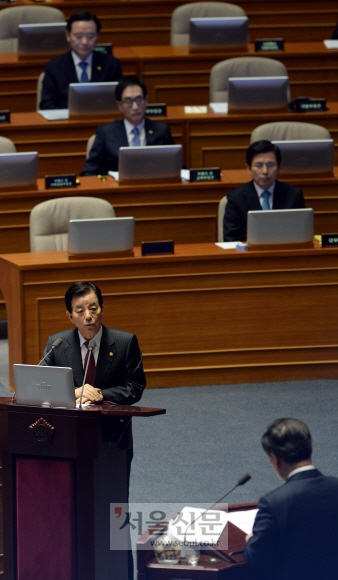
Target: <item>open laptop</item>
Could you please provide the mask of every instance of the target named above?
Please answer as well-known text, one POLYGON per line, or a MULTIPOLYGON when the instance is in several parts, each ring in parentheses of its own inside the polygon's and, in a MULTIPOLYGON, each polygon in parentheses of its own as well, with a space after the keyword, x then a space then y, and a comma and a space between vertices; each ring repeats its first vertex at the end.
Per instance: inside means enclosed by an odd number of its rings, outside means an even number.
POLYGON ((182 145, 158 145, 160 146, 121 147, 119 150, 119 181, 122 182, 146 180, 180 181, 180 177, 183 159, 182 145))
POLYGON ((65 31, 66 29, 66 22, 62 22, 60 23, 19 24, 18 29, 18 57, 28 57, 52 55, 57 55, 69 50, 69 45, 66 39, 65 31))
POLYGON ((247 215, 247 241, 248 245, 297 244, 307 244, 313 240, 314 230, 314 212, 312 208, 305 208, 303 209, 287 209, 264 211, 260 210, 256 211, 249 211, 247 215))
POLYGON ((122 217, 118 218, 103 218, 70 220, 69 224, 68 247, 69 254, 82 254, 129 251, 133 249, 134 239, 135 220, 134 217, 122 217))
POLYGON ((243 16, 239 17, 216 17, 194 18, 190 18, 190 26, 189 51, 214 50, 247 50, 249 40, 248 29, 248 17, 243 16))
POLYGON ((68 91, 68 99, 69 117, 80 116, 110 115, 117 112, 118 108, 115 95, 115 90, 118 83, 116 82, 89 82, 87 83, 70 83, 68 91))
POLYGON ((275 109, 286 109, 289 99, 289 76, 272 76, 270 77, 230 77, 228 80, 228 112, 234 112, 260 110, 275 109))
POLYGON ((17 404, 41 406, 55 407, 76 408, 73 372, 72 368, 68 367, 42 366, 36 365, 14 364, 13 367, 15 391, 17 404))
POLYGON ((26 152, 20 153, 14 152, 16 153, 6 153, 0 154, 0 188, 9 187, 21 187, 35 185, 38 175, 38 152, 26 152))
POLYGON ((306 173, 307 174, 333 174, 334 164, 334 139, 326 139, 320 140, 295 140, 273 141, 274 144, 278 146, 281 152, 282 160, 280 170, 281 173, 294 174, 306 173))

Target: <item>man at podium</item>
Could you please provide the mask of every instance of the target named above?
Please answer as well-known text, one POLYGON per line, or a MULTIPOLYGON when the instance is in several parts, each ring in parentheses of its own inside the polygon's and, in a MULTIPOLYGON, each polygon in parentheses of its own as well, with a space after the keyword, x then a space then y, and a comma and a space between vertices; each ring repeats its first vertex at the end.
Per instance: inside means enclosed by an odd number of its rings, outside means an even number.
POLYGON ((47 356, 44 363, 49 366, 67 366, 73 369, 76 399, 79 403, 83 382, 86 377, 82 399, 82 403, 100 403, 104 401, 130 405, 137 402, 141 399, 146 383, 142 362, 142 355, 135 335, 119 330, 105 327, 102 323, 104 309, 102 295, 98 286, 91 282, 76 282, 65 293, 66 315, 70 321, 74 324, 75 328, 54 334, 49 337, 44 353, 48 352, 57 338, 62 338, 62 343, 47 356), (85 368, 89 369, 85 377, 85 368))
POLYGON ((333 580, 337 578, 338 510, 338 478, 325 476, 313 466, 311 459, 312 443, 310 431, 304 423, 296 419, 277 419, 269 425, 262 438, 262 445, 276 474, 286 483, 260 499, 252 534, 246 537, 248 542, 244 554, 248 564, 260 580, 333 580))

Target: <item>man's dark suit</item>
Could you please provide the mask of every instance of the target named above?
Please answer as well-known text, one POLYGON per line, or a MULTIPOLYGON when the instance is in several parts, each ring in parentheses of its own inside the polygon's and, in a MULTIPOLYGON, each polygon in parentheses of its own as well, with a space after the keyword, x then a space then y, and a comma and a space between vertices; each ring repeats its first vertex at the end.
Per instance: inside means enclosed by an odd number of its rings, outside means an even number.
MULTIPOLYGON (((83 169, 80 175, 105 175, 110 171, 118 171, 118 155, 120 147, 128 147, 128 139, 123 120, 116 120, 98 127, 95 140, 88 159, 86 161, 83 169)), ((146 145, 173 145, 174 141, 171 135, 169 127, 165 124, 160 122, 151 120, 146 118, 145 121, 146 145)))
MULTIPOLYGON (((54 58, 45 65, 45 75, 42 88, 42 92, 40 104, 40 109, 57 109, 68 108, 68 87, 70 83, 77 83, 78 79, 73 59, 70 50, 68 52, 54 58)), ((110 82, 119 81, 122 76, 122 72, 119 60, 112 56, 99 52, 93 51, 92 67, 91 82, 110 82)))
MULTIPOLYGON (((104 400, 112 401, 118 404, 132 404, 137 402, 141 399, 143 391, 146 385, 146 381, 142 365, 142 357, 136 336, 126 332, 101 326, 103 330, 98 358, 93 382, 93 386, 101 389, 104 400)), ((78 332, 77 328, 50 335, 44 354, 48 352, 56 339, 60 337, 63 341, 61 345, 53 351, 45 360, 45 364, 49 366, 70 366, 73 370, 75 387, 82 387, 84 374, 78 332)))
POLYGON ((324 476, 316 469, 297 473, 289 478, 286 483, 260 499, 258 506, 259 510, 253 528, 253 536, 249 541, 244 552, 245 558, 250 568, 254 570, 260 580, 336 580, 338 576, 337 551, 338 541, 338 478, 324 476))
MULTIPOLYGON (((246 240, 247 232, 247 215, 248 211, 257 210, 262 210, 261 205, 253 181, 251 181, 228 193, 223 223, 223 227, 224 241, 242 241, 246 240)), ((290 209, 305 208, 305 203, 301 189, 297 188, 276 180, 273 198, 273 209, 290 209)))

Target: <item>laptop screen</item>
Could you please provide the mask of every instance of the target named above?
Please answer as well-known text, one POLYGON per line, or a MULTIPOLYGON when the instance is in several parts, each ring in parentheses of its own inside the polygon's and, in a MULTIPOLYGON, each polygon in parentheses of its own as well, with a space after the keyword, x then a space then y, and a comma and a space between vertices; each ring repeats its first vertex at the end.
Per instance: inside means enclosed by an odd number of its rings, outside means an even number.
POLYGON ((69 224, 68 247, 69 254, 80 254, 128 251, 133 250, 135 222, 134 217, 123 217, 119 218, 106 218, 84 219, 70 220, 69 224))
POLYGON ((182 167, 182 145, 160 145, 158 146, 124 147, 119 148, 119 181, 150 180, 180 180, 180 174, 182 167))
POLYGON ((263 211, 249 211, 247 215, 247 240, 248 244, 262 245, 277 244, 297 244, 308 243, 312 241, 314 232, 314 213, 312 208, 306 208, 304 209, 291 209, 263 211))
POLYGON ((280 148, 282 159, 280 169, 281 173, 295 174, 304 173, 306 174, 321 173, 333 174, 334 162, 334 139, 326 139, 320 140, 294 140, 274 141, 272 142, 280 148))
POLYGON ((73 370, 69 367, 60 367, 19 364, 14 364, 13 368, 16 397, 16 403, 19 404, 41 406, 75 408, 75 395, 73 374, 73 370))
POLYGON ((256 110, 263 109, 282 109, 286 108, 289 100, 289 80, 288 76, 273 76, 269 77, 230 77, 228 80, 228 108, 229 112, 256 110))
POLYGON ((249 42, 248 27, 248 17, 243 16, 241 17, 216 17, 194 18, 190 18, 190 38, 189 47, 191 51, 196 50, 220 50, 232 50, 230 49, 246 50, 249 42))
POLYGON ((61 22, 62 23, 26 24, 19 24, 18 29, 18 53, 19 57, 24 57, 54 55, 60 54, 69 49, 69 45, 66 39, 65 31, 66 29, 66 22, 61 22))
POLYGON ((115 93, 117 82, 90 82, 86 83, 70 83, 68 91, 68 99, 69 117, 76 116, 110 115, 118 111, 115 93))
POLYGON ((21 153, 6 153, 0 154, 0 187, 21 187, 35 185, 38 175, 38 152, 25 152, 21 153))

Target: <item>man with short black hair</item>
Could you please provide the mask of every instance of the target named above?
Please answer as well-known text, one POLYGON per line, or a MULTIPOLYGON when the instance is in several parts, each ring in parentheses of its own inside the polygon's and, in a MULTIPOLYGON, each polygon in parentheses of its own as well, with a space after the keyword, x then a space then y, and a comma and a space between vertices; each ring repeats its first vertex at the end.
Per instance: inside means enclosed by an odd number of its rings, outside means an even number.
POLYGON ((269 141, 261 140, 251 144, 246 153, 246 167, 253 180, 233 190, 228 193, 223 223, 224 241, 245 241, 247 233, 247 211, 277 209, 290 209, 305 208, 305 203, 301 189, 289 185, 277 180, 281 161, 281 153, 278 147, 269 141))
POLYGON ((112 82, 121 80, 122 72, 119 60, 113 56, 95 50, 101 26, 99 19, 92 13, 84 11, 72 15, 67 22, 66 31, 66 38, 70 45, 70 51, 54 58, 46 64, 39 109, 59 109, 68 108, 68 87, 70 83, 85 82, 112 82))
POLYGON ((173 145, 174 141, 169 128, 166 124, 146 118, 145 113, 147 105, 147 89, 145 84, 135 76, 122 77, 116 88, 115 94, 119 110, 123 113, 123 119, 104 124, 97 129, 95 140, 87 160, 80 175, 105 175, 110 171, 118 171, 118 156, 120 147, 154 145, 173 145))
POLYGON ((282 418, 271 423, 262 437, 262 445, 276 474, 286 483, 260 499, 252 533, 247 536, 247 543, 244 553, 246 561, 259 580, 337 580, 337 556, 338 534, 337 530, 338 512, 338 478, 325 476, 313 466, 311 459, 312 449, 312 440, 310 432, 306 424, 296 419, 282 418))

